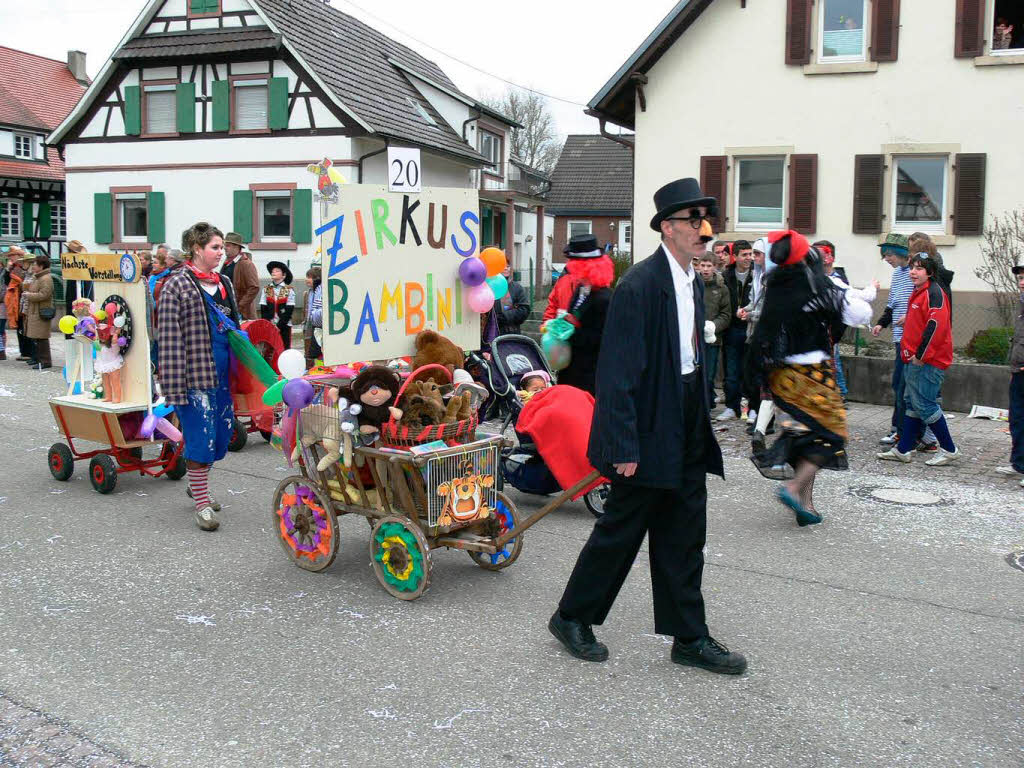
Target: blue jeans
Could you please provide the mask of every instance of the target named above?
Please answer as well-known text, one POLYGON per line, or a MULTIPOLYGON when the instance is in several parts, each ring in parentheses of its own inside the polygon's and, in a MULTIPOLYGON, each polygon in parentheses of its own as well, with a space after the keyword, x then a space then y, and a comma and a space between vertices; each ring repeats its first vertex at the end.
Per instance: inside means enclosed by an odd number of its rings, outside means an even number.
POLYGON ((925 364, 921 365, 909 364, 904 366, 903 374, 905 394, 905 411, 908 416, 919 419, 926 425, 932 424, 944 416, 938 401, 944 376, 944 371, 931 365, 925 364))
POLYGON ((1011 464, 1017 472, 1024 473, 1024 372, 1016 372, 1012 374, 1009 393, 1009 422, 1011 437, 1011 464))
POLYGON ((723 340, 724 384, 725 402, 726 406, 738 414, 741 412, 741 393, 743 362, 746 339, 746 329, 741 327, 730 327, 726 332, 723 340))
POLYGON ((705 372, 708 395, 708 405, 709 409, 715 406, 716 402, 716 397, 714 385, 716 374, 717 376, 720 346, 706 346, 705 372))
POLYGON ((900 343, 895 343, 895 359, 892 377, 892 387, 894 394, 894 406, 892 418, 892 428, 895 432, 902 428, 903 420, 905 413, 904 366, 900 352, 900 343))
POLYGON ((848 395, 848 390, 843 370, 841 359, 839 344, 835 343, 833 350, 833 360, 834 364, 836 381, 841 394, 844 398, 848 395))
POLYGON ((6 329, 7 319, 8 318, 4 317, 0 319, 0 351, 5 351, 5 345, 6 329))

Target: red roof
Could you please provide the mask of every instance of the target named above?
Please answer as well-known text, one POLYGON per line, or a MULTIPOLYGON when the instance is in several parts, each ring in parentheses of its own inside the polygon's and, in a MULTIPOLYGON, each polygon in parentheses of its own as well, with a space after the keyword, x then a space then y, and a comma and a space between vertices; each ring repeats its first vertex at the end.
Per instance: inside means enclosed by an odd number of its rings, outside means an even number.
MULTIPOLYGON (((57 127, 74 107, 85 92, 86 87, 77 82, 64 62, 0 46, 0 123, 50 132, 57 127)), ((55 148, 47 147, 47 164, 23 160, 6 159, 0 160, 0 177, 28 179, 64 181, 64 165, 55 148)))
POLYGON ((84 94, 86 87, 77 82, 67 67, 67 63, 0 46, 0 123, 52 131, 59 125, 84 94))

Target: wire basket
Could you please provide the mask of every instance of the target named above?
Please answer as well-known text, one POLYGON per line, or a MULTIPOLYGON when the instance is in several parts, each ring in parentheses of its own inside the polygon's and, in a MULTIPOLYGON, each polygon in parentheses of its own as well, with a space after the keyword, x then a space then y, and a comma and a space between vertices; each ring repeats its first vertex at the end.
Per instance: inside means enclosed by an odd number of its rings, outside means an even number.
POLYGON ((465 526, 487 517, 495 508, 500 456, 497 444, 493 442, 479 447, 468 447, 464 450, 433 455, 428 460, 424 469, 427 494, 427 523, 431 528, 438 527, 449 529, 465 526))

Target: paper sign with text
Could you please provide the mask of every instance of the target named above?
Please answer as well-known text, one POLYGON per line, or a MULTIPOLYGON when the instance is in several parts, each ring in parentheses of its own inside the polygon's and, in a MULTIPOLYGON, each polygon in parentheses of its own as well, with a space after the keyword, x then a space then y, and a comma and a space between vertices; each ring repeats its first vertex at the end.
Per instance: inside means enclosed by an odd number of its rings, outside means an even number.
POLYGON ((425 187, 417 194, 391 193, 382 185, 342 185, 338 203, 327 205, 327 216, 317 232, 321 239, 323 282, 323 350, 325 363, 331 365, 370 360, 380 360, 414 354, 413 337, 426 327, 438 331, 468 352, 480 347, 480 315, 470 310, 466 302, 467 290, 457 276, 461 260, 479 253, 478 195, 475 189, 425 187))

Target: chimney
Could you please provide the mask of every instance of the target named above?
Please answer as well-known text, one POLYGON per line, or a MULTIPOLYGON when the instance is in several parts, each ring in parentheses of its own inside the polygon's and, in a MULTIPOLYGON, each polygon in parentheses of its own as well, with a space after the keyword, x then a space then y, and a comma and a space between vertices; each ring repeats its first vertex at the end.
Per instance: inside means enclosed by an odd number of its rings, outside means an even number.
POLYGON ((68 69, 76 80, 81 84, 85 86, 89 85, 89 80, 85 68, 86 56, 84 52, 76 50, 70 50, 68 53, 68 69))

